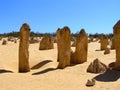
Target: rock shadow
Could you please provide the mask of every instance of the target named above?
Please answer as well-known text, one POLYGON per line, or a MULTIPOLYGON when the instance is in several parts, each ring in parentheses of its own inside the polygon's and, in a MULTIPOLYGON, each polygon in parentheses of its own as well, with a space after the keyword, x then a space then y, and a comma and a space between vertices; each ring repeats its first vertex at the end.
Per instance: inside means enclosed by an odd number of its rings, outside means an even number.
POLYGON ((37 69, 38 69, 46 64, 50 62, 52 62, 52 60, 45 60, 35 65, 31 68, 32 70, 37 69))
POLYGON ((112 70, 107 70, 106 72, 95 77, 94 78, 95 80, 105 82, 112 82, 117 81, 120 77, 120 71, 112 70))
POLYGON ((31 75, 37 75, 44 74, 48 72, 56 70, 56 68, 48 68, 39 72, 34 73, 31 75))
POLYGON ((13 73, 13 71, 2 69, 0 69, 0 74, 5 73, 13 73))
POLYGON ((105 51, 103 50, 94 50, 97 51, 105 51))

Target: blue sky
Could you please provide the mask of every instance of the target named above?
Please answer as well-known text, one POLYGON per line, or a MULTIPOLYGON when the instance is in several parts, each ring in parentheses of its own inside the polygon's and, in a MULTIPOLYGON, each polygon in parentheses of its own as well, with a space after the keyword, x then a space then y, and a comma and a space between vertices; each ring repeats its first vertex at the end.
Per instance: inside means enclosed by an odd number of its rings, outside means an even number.
POLYGON ((112 33, 114 24, 120 19, 120 0, 0 0, 0 33, 5 33, 13 31, 19 31, 20 28, 22 24, 26 22, 27 23, 30 25, 31 31, 43 33, 48 32, 56 32, 57 28, 61 28, 65 26, 67 26, 72 30, 70 31, 74 33, 80 31, 80 29, 84 28, 85 29, 87 33, 112 33))

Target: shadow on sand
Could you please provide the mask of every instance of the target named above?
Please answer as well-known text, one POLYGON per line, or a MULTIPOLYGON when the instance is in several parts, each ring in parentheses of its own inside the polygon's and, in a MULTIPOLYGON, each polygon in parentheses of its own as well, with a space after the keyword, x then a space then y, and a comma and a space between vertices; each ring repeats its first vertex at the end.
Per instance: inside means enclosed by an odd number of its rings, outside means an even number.
MULTIPOLYGON (((51 71, 54 71, 59 69, 60 70, 57 66, 56 68, 48 68, 39 72, 34 73, 31 75, 38 75, 47 73, 51 71)), ((64 68, 76 66, 78 64, 71 64, 68 66, 64 68)), ((44 61, 43 60, 43 62, 44 62, 44 61)), ((61 70, 62 70, 62 69, 61 68, 61 70)))
POLYGON ((31 75, 38 75, 46 73, 51 71, 58 70, 54 68, 48 68, 39 72, 34 73, 31 75))
POLYGON ((3 69, 0 69, 0 74, 5 73, 14 73, 12 71, 3 69))
POLYGON ((97 51, 105 51, 103 50, 94 50, 97 51))
POLYGON ((108 82, 112 82, 118 80, 120 77, 120 71, 111 70, 107 70, 106 72, 95 77, 93 78, 98 81, 108 82))
POLYGON ((52 62, 52 60, 46 60, 44 61, 43 61, 35 65, 30 69, 34 70, 32 69, 38 69, 46 64, 50 62, 52 62))

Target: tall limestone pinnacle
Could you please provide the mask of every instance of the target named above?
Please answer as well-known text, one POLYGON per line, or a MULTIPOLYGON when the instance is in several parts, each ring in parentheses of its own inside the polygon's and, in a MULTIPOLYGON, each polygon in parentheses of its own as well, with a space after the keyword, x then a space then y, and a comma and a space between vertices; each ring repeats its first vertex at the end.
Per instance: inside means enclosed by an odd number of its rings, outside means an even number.
POLYGON ((58 28, 57 33, 56 31, 57 39, 58 53, 58 59, 59 63, 58 68, 62 69, 71 64, 70 63, 71 50, 70 47, 71 49, 70 38, 70 30, 67 26, 61 29, 58 28))
POLYGON ((114 68, 118 70, 120 70, 120 20, 114 25, 113 30, 115 42, 115 46, 116 54, 116 58, 115 67, 114 68))
POLYGON ((78 64, 82 63, 87 61, 87 57, 88 47, 88 37, 84 29, 81 29, 81 30, 77 36, 76 43, 76 47, 75 52, 71 54, 71 63, 78 64))
POLYGON ((29 50, 28 52, 29 44, 29 40, 30 32, 30 28, 28 24, 26 23, 24 23, 20 29, 20 37, 19 50, 19 72, 26 72, 30 71, 29 62, 29 50))

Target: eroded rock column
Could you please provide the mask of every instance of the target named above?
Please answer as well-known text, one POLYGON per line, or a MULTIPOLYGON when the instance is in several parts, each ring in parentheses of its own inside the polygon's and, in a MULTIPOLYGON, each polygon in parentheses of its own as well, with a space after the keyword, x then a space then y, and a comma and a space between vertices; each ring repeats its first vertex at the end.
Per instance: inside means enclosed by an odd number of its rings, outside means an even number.
POLYGON ((74 53, 72 53, 71 58, 71 63, 79 64, 87 61, 87 57, 88 47, 88 37, 84 29, 81 29, 81 30, 77 37, 76 42, 76 48, 74 53))
POLYGON ((56 33, 57 37, 57 41, 58 51, 58 59, 59 63, 58 68, 62 69, 71 64, 70 63, 71 50, 70 47, 71 49, 70 36, 70 29, 67 27, 62 28, 64 29, 58 29, 56 33))
POLYGON ((26 23, 24 23, 20 29, 20 37, 19 50, 19 72, 26 72, 30 71, 29 62, 29 50, 28 52, 29 44, 29 40, 30 32, 30 28, 28 24, 26 23))
POLYGON ((113 37, 112 39, 111 43, 112 41, 111 49, 115 49, 115 41, 113 37))
POLYGON ((100 40, 101 45, 100 49, 101 47, 101 50, 105 50, 106 49, 108 44, 109 44, 107 36, 103 35, 101 37, 101 42, 100 40))
POLYGON ((120 20, 114 25, 113 30, 115 42, 115 46, 116 54, 116 58, 115 67, 114 68, 118 70, 120 70, 120 20))
POLYGON ((45 38, 44 36, 40 43, 39 50, 43 50, 54 49, 54 44, 53 37, 51 36, 46 36, 45 38))

